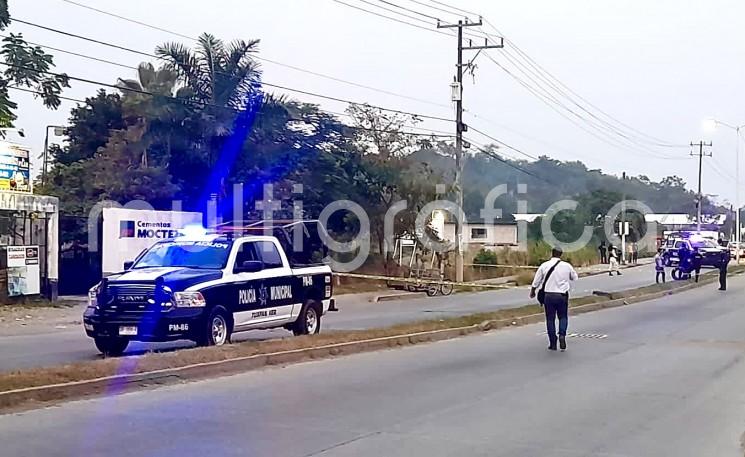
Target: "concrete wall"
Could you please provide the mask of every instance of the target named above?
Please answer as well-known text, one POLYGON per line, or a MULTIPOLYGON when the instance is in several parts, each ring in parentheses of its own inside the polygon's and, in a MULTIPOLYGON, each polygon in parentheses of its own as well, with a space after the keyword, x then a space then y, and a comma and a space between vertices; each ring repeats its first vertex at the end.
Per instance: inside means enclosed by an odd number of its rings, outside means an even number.
MULTIPOLYGON (((495 249, 503 247, 518 248, 517 244, 517 225, 508 224, 500 225, 469 223, 464 226, 463 235, 463 242, 467 250, 474 246, 480 248, 495 249), (486 233, 483 238, 477 237, 475 231, 482 231, 486 233)), ((455 224, 449 223, 444 225, 443 239, 455 243, 455 224)))

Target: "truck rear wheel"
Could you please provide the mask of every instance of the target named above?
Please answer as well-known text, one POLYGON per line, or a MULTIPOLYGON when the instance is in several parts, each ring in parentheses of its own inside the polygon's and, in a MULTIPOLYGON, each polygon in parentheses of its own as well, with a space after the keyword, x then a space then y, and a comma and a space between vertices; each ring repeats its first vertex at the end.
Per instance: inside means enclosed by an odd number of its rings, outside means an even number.
POLYGON ((125 338, 109 337, 98 337, 93 340, 97 348, 104 356, 113 357, 121 356, 124 352, 129 344, 129 340, 125 338))
POLYGON ((302 335, 317 334, 320 332, 321 324, 321 308, 320 303, 314 300, 308 300, 303 307, 299 316, 292 328, 294 335, 298 336, 302 335))

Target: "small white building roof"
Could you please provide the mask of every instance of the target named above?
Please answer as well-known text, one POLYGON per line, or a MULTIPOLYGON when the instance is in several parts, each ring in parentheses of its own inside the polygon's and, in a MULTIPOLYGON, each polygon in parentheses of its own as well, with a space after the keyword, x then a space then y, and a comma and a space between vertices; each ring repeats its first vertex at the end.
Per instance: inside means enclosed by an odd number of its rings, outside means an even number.
POLYGON ((683 225, 690 224, 694 222, 691 217, 687 214, 656 214, 653 213, 645 215, 645 222, 655 222, 664 225, 683 225))
POLYGON ((535 220, 544 216, 544 214, 536 213, 515 213, 517 214, 513 214, 515 221, 522 222, 526 222, 531 223, 535 221, 535 220))

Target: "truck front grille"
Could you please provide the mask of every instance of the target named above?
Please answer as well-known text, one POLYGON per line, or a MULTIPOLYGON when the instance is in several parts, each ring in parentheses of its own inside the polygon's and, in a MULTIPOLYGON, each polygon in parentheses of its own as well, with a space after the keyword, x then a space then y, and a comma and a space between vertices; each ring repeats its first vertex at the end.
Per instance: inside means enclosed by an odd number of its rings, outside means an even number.
POLYGON ((121 314, 137 314, 151 312, 157 312, 159 309, 154 300, 155 284, 109 284, 107 288, 107 294, 110 298, 109 303, 105 306, 104 311, 111 313, 121 314))

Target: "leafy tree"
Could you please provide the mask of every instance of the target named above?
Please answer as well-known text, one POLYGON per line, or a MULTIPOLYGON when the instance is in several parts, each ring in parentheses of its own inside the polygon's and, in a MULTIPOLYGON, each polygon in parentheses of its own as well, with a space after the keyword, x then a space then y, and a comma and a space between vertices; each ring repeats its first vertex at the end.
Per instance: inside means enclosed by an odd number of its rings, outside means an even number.
POLYGON ((358 148, 368 154, 373 154, 381 161, 386 161, 392 157, 401 157, 410 154, 419 143, 415 137, 404 132, 404 127, 418 124, 422 120, 414 115, 388 112, 367 104, 361 105, 352 104, 346 111, 357 131, 356 135, 358 148))
MULTIPOLYGON (((384 252, 385 234, 385 216, 391 206, 399 200, 407 200, 408 208, 396 216, 394 229, 396 233, 407 233, 419 235, 415 230, 415 223, 419 210, 427 203, 435 199, 435 184, 442 179, 429 165, 416 160, 412 155, 416 147, 432 147, 431 141, 422 142, 404 131, 404 126, 418 123, 419 119, 414 116, 396 113, 390 113, 368 105, 352 105, 347 111, 353 120, 353 125, 350 133, 359 152, 350 156, 343 166, 353 185, 349 189, 349 195, 365 209, 371 223, 371 231, 379 253, 384 252)), ((389 257, 385 259, 387 268, 390 261, 389 257)))
MULTIPOLYGON (((5 69, 0 77, 0 127, 12 127, 17 117, 14 112, 17 108, 17 104, 11 100, 9 92, 10 87, 24 88, 34 92, 36 97, 41 99, 43 104, 50 109, 57 109, 61 103, 60 95, 63 89, 69 87, 69 79, 65 74, 53 75, 49 73, 54 67, 53 58, 50 54, 45 53, 41 47, 29 45, 23 38, 22 34, 11 34, 2 40, 3 45, 0 51, 5 65, 5 69)), ((11 22, 7 0, 0 0, 0 31, 4 30, 11 22)))
POLYGON ((61 165, 69 165, 75 162, 92 158, 97 151, 107 143, 111 130, 120 130, 127 127, 123 109, 121 95, 99 90, 96 96, 86 98, 85 104, 78 105, 72 109, 68 127, 65 132, 68 138, 68 144, 63 148, 51 154, 55 162, 61 165))

